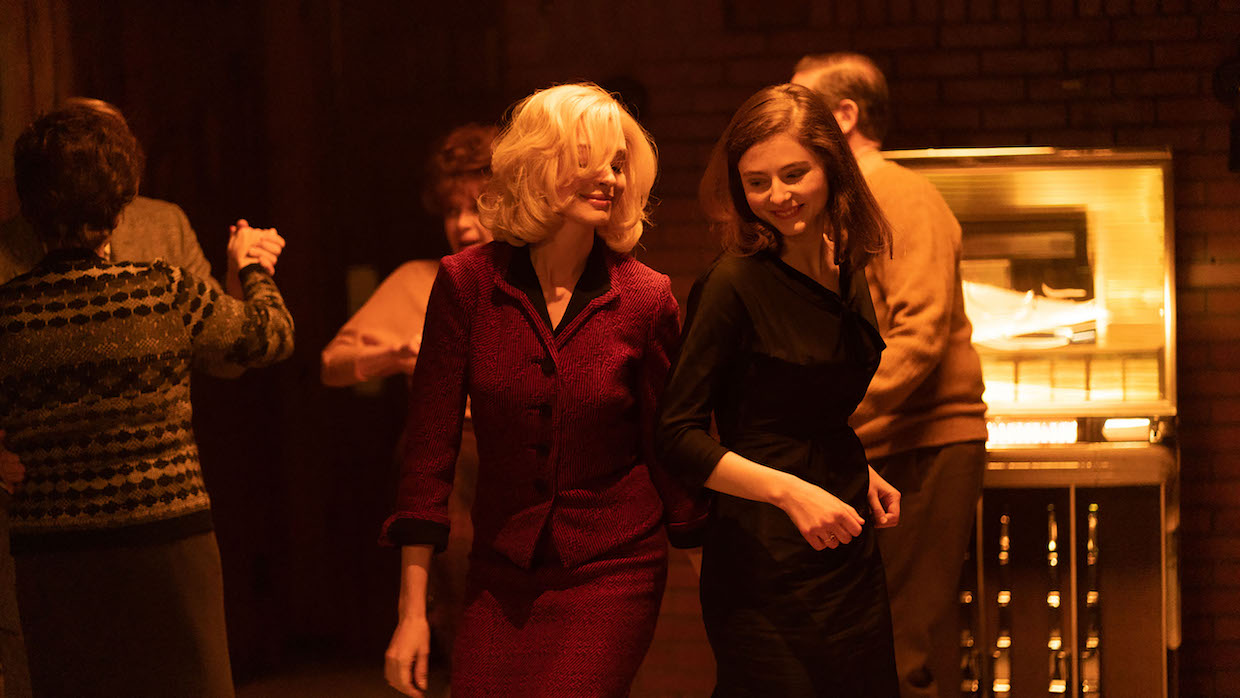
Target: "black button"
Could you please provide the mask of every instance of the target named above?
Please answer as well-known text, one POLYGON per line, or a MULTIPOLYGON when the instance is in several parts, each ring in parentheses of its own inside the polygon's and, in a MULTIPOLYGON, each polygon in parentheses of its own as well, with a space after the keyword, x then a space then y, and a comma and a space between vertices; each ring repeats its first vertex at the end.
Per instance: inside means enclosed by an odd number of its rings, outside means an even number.
POLYGON ((555 363, 551 357, 547 356, 540 361, 540 368, 545 376, 552 376, 555 372, 555 363))
POLYGON ((544 403, 543 404, 537 405, 536 409, 539 415, 544 418, 549 418, 552 413, 552 408, 550 404, 544 403))
POLYGON ((538 456, 544 458, 548 456, 549 452, 549 445, 540 443, 534 446, 533 449, 538 456))
POLYGON ((545 496, 550 493, 550 487, 548 482, 545 479, 539 478, 533 481, 533 487, 537 494, 545 496))

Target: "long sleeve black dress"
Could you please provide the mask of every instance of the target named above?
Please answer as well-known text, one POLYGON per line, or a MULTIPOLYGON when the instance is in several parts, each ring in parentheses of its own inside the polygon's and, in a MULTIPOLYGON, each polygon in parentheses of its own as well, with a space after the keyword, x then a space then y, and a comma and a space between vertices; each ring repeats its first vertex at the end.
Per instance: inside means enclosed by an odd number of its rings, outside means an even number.
POLYGON ((868 503, 868 466, 863 447, 846 421, 864 395, 883 348, 864 274, 841 269, 842 298, 767 252, 747 257, 722 256, 692 289, 680 353, 663 397, 658 437, 663 463, 693 485, 701 486, 727 450, 815 483, 854 507, 867 520, 860 537, 835 549, 813 550, 783 510, 768 504, 717 494, 705 542, 701 578, 701 599, 705 626, 718 664, 715 696, 898 696, 887 594, 868 503), (720 439, 709 435, 712 414, 720 439))

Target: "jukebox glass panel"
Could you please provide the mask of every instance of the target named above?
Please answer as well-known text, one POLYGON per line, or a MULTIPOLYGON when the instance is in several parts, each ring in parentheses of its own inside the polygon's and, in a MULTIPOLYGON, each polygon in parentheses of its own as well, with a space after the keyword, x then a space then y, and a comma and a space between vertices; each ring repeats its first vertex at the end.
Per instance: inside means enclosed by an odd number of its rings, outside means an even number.
POLYGON ((930 151, 904 151, 887 155, 929 177, 957 216, 963 229, 962 272, 966 310, 973 324, 973 341, 982 358, 988 407, 992 416, 1035 413, 1131 415, 1174 415, 1174 372, 1171 367, 1170 255, 1166 200, 1168 156, 1164 152, 1134 153, 1029 149, 1031 153, 1018 155, 969 150, 967 157, 930 151))

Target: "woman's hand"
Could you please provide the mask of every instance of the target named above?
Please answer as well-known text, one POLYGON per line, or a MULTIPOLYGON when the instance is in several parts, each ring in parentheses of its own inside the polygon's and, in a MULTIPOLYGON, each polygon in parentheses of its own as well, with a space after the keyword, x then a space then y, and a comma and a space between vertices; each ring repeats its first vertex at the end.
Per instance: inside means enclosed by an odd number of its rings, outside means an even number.
POLYGON ((416 698, 422 698, 428 687, 429 655, 429 627, 426 618, 422 617, 403 617, 398 624, 385 655, 385 677, 389 685, 404 694, 416 698))
POLYGON ((428 573, 433 546, 420 544, 401 546, 401 584, 398 608, 398 624, 385 655, 385 677, 389 685, 407 696, 422 698, 428 688, 430 634, 426 614, 426 594, 428 573))
POLYGON ((816 550, 835 548, 850 541, 861 532, 864 521, 854 508, 823 489, 791 474, 756 463, 732 451, 727 451, 721 458, 705 482, 706 486, 718 492, 774 505, 785 511, 807 542, 816 550))
POLYGON ((357 349, 354 361, 354 376, 358 382, 399 374, 413 374, 420 347, 421 333, 405 343, 395 344, 390 340, 368 333, 362 333, 359 338, 361 346, 357 349))
POLYGON ((897 526, 900 518, 900 504, 901 494, 871 467, 869 467, 869 484, 868 495, 870 507, 875 518, 875 525, 879 528, 887 528, 897 526))
POLYGON ((422 333, 417 333, 414 337, 402 344, 392 349, 391 354, 391 359, 396 367, 396 372, 407 374, 412 374, 415 367, 417 358, 419 354, 422 337, 422 333))
POLYGON ((794 483, 779 505, 788 515, 806 540, 815 550, 832 549, 849 542, 861 533, 864 521, 854 508, 820 487, 794 477, 794 483))

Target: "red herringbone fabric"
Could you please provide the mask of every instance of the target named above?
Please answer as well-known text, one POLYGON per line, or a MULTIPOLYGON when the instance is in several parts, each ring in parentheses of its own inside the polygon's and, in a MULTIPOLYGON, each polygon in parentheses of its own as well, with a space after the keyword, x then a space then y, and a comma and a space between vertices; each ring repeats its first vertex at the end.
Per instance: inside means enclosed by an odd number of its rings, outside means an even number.
POLYGON ((611 286, 553 335, 525 295, 504 279, 514 248, 495 242, 444 259, 430 296, 420 355, 412 381, 406 454, 399 485, 397 509, 384 525, 383 539, 389 543, 439 543, 446 538, 447 508, 466 398, 470 396, 480 459, 477 499, 474 506, 475 548, 492 550, 529 569, 541 534, 569 569, 644 538, 663 520, 675 540, 699 528, 706 511, 654 466, 651 436, 655 411, 678 335, 677 307, 668 279, 628 256, 608 250, 604 261, 611 286), (390 536, 394 524, 420 536, 390 536))
POLYGON ((652 638, 667 569, 664 523, 673 537, 687 539, 703 526, 707 509, 654 465, 652 437, 656 408, 678 337, 678 310, 667 279, 627 256, 608 250, 603 258, 609 286, 553 334, 525 294, 505 279, 515 248, 495 242, 444 259, 430 296, 419 359, 412 380, 405 455, 395 514, 385 523, 383 538, 390 543, 442 543, 447 539, 447 510, 467 394, 471 401, 479 458, 478 490, 473 510, 475 533, 465 610, 453 663, 453 696, 625 696, 652 638))

